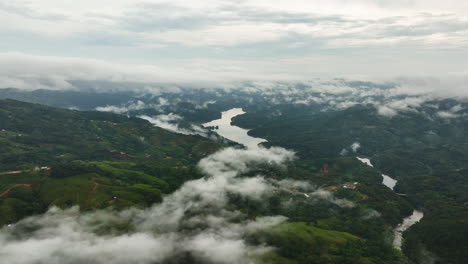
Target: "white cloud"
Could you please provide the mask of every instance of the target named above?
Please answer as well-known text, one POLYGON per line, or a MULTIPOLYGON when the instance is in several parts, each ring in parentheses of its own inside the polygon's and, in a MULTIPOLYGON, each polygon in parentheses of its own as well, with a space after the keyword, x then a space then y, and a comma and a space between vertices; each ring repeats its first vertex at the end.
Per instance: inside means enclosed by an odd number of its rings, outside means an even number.
POLYGON ((398 113, 397 111, 389 107, 384 105, 385 106, 378 106, 377 111, 378 109, 378 114, 379 114, 383 116, 390 117, 396 116, 398 113))
POLYGON ((319 189, 310 194, 310 196, 314 197, 318 197, 318 198, 327 200, 328 201, 341 207, 347 208, 351 208, 355 207, 355 204, 351 201, 344 199, 335 198, 332 192, 321 189, 319 189))
POLYGON ((340 156, 344 156, 348 155, 349 152, 348 151, 346 148, 344 148, 340 151, 339 155, 340 153, 340 156))
POLYGON ((173 113, 168 113, 170 114, 165 114, 159 115, 152 117, 144 115, 138 116, 139 118, 144 119, 156 126, 172 132, 187 135, 198 135, 208 137, 208 131, 203 128, 193 124, 188 128, 184 128, 180 127, 179 123, 183 120, 183 117, 173 113))
POLYGON ((97 211, 90 213, 80 213, 77 207, 65 210, 53 208, 46 214, 27 218, 11 226, 0 229, 0 253, 3 262, 15 264, 42 263, 68 263, 83 262, 104 263, 154 263, 190 252, 196 257, 210 262, 231 264, 242 263, 253 263, 251 258, 272 249, 261 245, 251 245, 243 239, 245 235, 268 229, 285 221, 286 217, 278 216, 249 219, 237 210, 229 209, 228 193, 235 194, 252 199, 259 199, 273 194, 269 191, 273 186, 258 176, 250 177, 241 176, 259 164, 263 163, 280 166, 294 158, 294 153, 281 148, 246 150, 227 148, 200 161, 200 169, 206 174, 205 178, 187 182, 176 192, 166 197, 163 202, 145 210, 132 208, 121 212, 109 211, 97 211), (130 228, 125 232, 113 231, 106 235, 99 235, 97 231, 124 223, 130 228), (257 183, 251 184, 256 179, 260 179, 257 183))
MULTIPOLYGON (((0 32, 6 39, 0 46, 0 52, 18 52, 68 57, 93 58, 110 62, 105 67, 119 73, 107 76, 114 80, 127 75, 125 69, 147 80, 148 71, 154 76, 175 82, 183 82, 188 76, 193 80, 212 80, 215 74, 217 80, 232 79, 249 79, 260 76, 278 79, 305 77, 315 73, 338 75, 359 74, 377 75, 416 74, 423 68, 428 75, 464 70, 468 67, 465 58, 468 53, 467 45, 468 5, 461 1, 451 0, 442 4, 436 1, 394 1, 390 4, 382 1, 371 1, 319 0, 315 1, 295 0, 290 2, 255 0, 250 1, 206 0, 193 2, 153 0, 81 1, 34 0, 30 1, 17 1, 0 4, 0 32), (147 64, 145 67, 124 67, 126 64, 147 64)), ((76 75, 83 72, 82 78, 93 78, 101 72, 78 67, 80 71, 76 73, 72 71, 66 75, 76 75)), ((25 66, 23 79, 9 76, 9 85, 19 85, 31 75, 25 66)), ((39 69, 32 74, 40 77, 43 70, 39 69)), ((59 68, 57 75, 59 80, 64 70, 59 68)), ((73 60, 75 68, 83 63, 73 60)), ((47 63, 42 65, 47 69, 51 69, 47 63)))
POLYGON ((253 264, 255 258, 273 249, 263 245, 253 245, 245 239, 248 235, 267 230, 286 221, 286 217, 274 216, 250 218, 243 214, 229 199, 229 195, 238 195, 246 199, 261 201, 275 194, 272 190, 284 191, 293 194, 299 190, 310 192, 314 199, 324 199, 343 207, 353 207, 352 202, 334 198, 331 193, 321 190, 315 191, 308 183, 288 180, 277 181, 257 175, 247 177, 246 174, 260 164, 282 166, 295 158, 294 152, 279 148, 238 149, 227 148, 201 160, 198 167, 206 176, 200 179, 186 182, 181 188, 164 198, 163 202, 146 209, 131 208, 120 212, 109 210, 99 210, 92 212, 79 212, 77 207, 64 210, 53 207, 47 213, 26 218, 11 226, 0 229, 0 255, 4 263, 19 264, 48 263, 52 264, 71 263, 135 263, 146 264, 160 262, 169 259, 175 260, 189 253, 196 259, 216 263, 235 264, 240 263, 253 264), (120 230, 115 226, 126 226, 126 230, 120 230), (108 234, 102 234, 102 230, 109 230, 108 234))
MULTIPOLYGON (((449 118, 447 119, 453 118, 457 118, 462 116, 462 114, 458 113, 459 112, 464 109, 463 108, 460 104, 454 106, 447 111, 439 111, 435 114, 438 114, 436 115, 442 118, 449 118)), ((467 116, 465 115, 467 114, 463 115, 463 116, 467 116)))
MULTIPOLYGON (((112 63, 107 61, 73 58, 68 58, 44 56, 34 56, 18 53, 0 53, 0 87, 11 87, 23 89, 77 89, 68 81, 73 80, 82 80, 120 82, 132 82, 140 84, 137 88, 140 92, 159 92, 163 89, 177 91, 177 85, 196 87, 240 87, 243 83, 238 81, 254 80, 255 90, 259 87, 272 90, 268 86, 278 89, 282 86, 274 81, 280 80, 291 82, 308 82, 315 85, 314 91, 337 94, 356 93, 363 93, 367 90, 350 87, 339 81, 333 80, 332 77, 346 76, 342 74, 329 74, 333 72, 346 72, 345 68, 340 69, 340 65, 346 65, 346 62, 336 57, 289 59, 272 59, 256 61, 228 60, 204 60, 196 61, 178 60, 164 61, 164 66, 147 64, 112 63), (314 64, 323 66, 322 70, 316 71, 314 64), (317 85, 316 77, 323 78, 322 82, 317 85), (331 84, 326 84, 329 79, 331 84)), ((468 96, 467 84, 468 80, 467 73, 434 75, 430 77, 401 77, 395 78, 392 74, 384 75, 379 74, 380 69, 375 72, 371 72, 366 76, 357 76, 359 80, 377 80, 378 83, 393 82, 399 85, 388 91, 380 90, 381 95, 417 94, 430 93, 439 96, 468 96)), ((353 66, 356 74, 366 68, 368 61, 362 61, 363 65, 357 60, 353 66)), ((134 87, 120 86, 108 87, 110 91, 137 89, 134 87)), ((347 79, 357 79, 351 73, 347 79)), ((424 65, 410 65, 418 68, 424 65)), ((402 71, 408 70, 403 67, 402 71)))
POLYGON ((459 115, 452 112, 446 111, 440 111, 436 113, 438 114, 437 115, 442 118, 455 118, 459 117, 459 115))
POLYGON ((350 147, 353 152, 356 153, 357 151, 361 146, 359 142, 354 142, 350 147))
POLYGON ((113 106, 97 107, 96 110, 98 111, 107 112, 111 112, 121 114, 131 111, 155 108, 159 107, 159 105, 148 105, 143 102, 139 100, 135 101, 137 102, 133 102, 125 106, 113 106))

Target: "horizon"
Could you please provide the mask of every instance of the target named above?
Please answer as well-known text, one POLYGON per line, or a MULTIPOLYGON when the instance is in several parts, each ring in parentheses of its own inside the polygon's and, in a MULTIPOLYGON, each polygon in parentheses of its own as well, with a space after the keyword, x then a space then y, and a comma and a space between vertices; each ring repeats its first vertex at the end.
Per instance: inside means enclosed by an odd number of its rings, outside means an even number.
POLYGON ((468 45, 468 4, 453 0, 441 2, 437 1, 403 0, 386 3, 382 1, 306 1, 296 0, 287 2, 255 0, 249 1, 198 1, 192 4, 181 1, 79 1, 10 1, 0 4, 0 33, 7 38, 0 46, 0 87, 36 89, 42 85, 51 89, 62 89, 68 80, 84 80, 150 83, 159 82, 175 84, 211 84, 246 81, 305 81, 317 78, 341 78, 382 82, 392 82, 404 79, 428 82, 457 83, 465 89, 468 76, 468 45))

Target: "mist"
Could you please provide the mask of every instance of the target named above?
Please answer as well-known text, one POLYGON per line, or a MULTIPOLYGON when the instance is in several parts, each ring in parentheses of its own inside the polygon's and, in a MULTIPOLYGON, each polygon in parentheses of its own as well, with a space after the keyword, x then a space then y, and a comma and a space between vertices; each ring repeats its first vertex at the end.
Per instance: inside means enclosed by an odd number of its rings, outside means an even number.
POLYGON ((246 242, 245 237, 256 232, 269 229, 288 220, 281 215, 252 218, 243 213, 228 198, 234 195, 250 200, 261 201, 270 197, 277 191, 292 192, 298 188, 305 191, 311 191, 316 198, 329 200, 349 208, 350 203, 343 200, 333 198, 331 193, 317 190, 309 183, 289 180, 277 181, 261 175, 246 176, 252 169, 261 164, 283 167, 295 159, 295 154, 287 149, 272 147, 274 148, 243 149, 227 148, 202 159, 197 166, 206 177, 200 179, 186 182, 180 189, 164 198, 163 202, 146 209, 130 208, 119 212, 111 209, 88 212, 80 212, 78 206, 63 210, 53 206, 46 214, 29 217, 0 230, 0 257, 2 262, 15 264, 42 263, 56 264, 71 263, 158 263, 179 258, 188 254, 195 259, 209 263, 256 263, 256 258, 275 249, 264 245, 253 245, 246 242))

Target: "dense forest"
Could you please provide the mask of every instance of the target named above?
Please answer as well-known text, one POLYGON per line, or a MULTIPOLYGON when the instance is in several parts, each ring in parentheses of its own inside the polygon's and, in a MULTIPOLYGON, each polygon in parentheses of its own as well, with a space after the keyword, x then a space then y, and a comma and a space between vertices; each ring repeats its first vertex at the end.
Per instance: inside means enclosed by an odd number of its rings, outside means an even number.
MULTIPOLYGON (((432 258, 441 263, 462 263, 467 259, 468 215, 468 176, 467 172, 468 156, 468 120, 464 118, 449 119, 437 117, 433 107, 428 106, 421 109, 424 114, 413 112, 403 113, 391 118, 378 115, 374 107, 360 105, 341 111, 318 112, 312 107, 283 105, 266 110, 257 110, 251 107, 252 111, 235 119, 235 125, 252 128, 251 134, 268 140, 268 145, 278 145, 297 150, 302 157, 313 157, 318 158, 338 156, 361 155, 371 157, 372 162, 379 170, 399 180, 395 191, 408 195, 404 197, 414 206, 423 210, 425 215, 421 222, 413 226, 405 235, 404 252, 416 261, 427 258, 421 251, 433 252, 437 257, 432 258), (263 119, 259 118, 272 112, 274 108, 288 114, 263 119), (341 151, 354 142, 359 142, 361 148, 355 153, 348 147, 346 155, 341 151)), ((454 99, 427 103, 427 105, 440 104, 445 110, 458 104, 454 99)))
MULTIPOLYGON (((204 177, 195 164, 199 159, 223 147, 218 143, 200 137, 174 134, 152 126, 147 121, 114 114, 61 109, 3 99, 0 103, 1 136, 2 146, 1 153, 0 196, 0 225, 12 224, 26 216, 43 213, 53 205, 64 209, 78 204, 83 212, 104 208, 119 210, 132 207, 144 208, 161 201, 185 182, 204 177)), ((312 183, 336 198, 307 199, 299 189, 276 192, 261 203, 232 195, 229 199, 233 207, 238 208, 249 218, 279 215, 288 217, 288 221, 267 232, 252 233, 244 239, 253 245, 268 245, 277 249, 257 259, 262 263, 411 263, 390 244, 392 226, 396 225, 402 217, 410 214, 412 208, 409 203, 381 184, 380 173, 349 156, 324 159, 297 159, 281 169, 271 165, 259 166, 248 174, 261 174, 273 181, 290 180, 299 180, 312 183), (353 182, 357 182, 357 189, 346 189, 340 186, 353 182), (331 169, 325 173, 319 170, 326 163, 331 169), (353 206, 343 205, 338 201, 345 201, 353 206)), ((196 259, 189 255, 183 256, 185 263, 197 263, 196 259)))
POLYGON ((159 128, 155 127, 145 120, 107 113, 67 110, 3 99, 0 103, 0 140, 2 147, 0 151, 0 192, 11 191, 0 199, 2 215, 0 223, 4 224, 16 221, 29 214, 43 211, 52 204, 61 206, 79 204, 82 209, 106 207, 111 200, 113 205, 125 207, 133 204, 148 205, 161 199, 161 195, 175 189, 187 180, 199 177, 194 167, 200 158, 220 148, 218 143, 196 136, 185 136, 171 133, 159 128), (118 194, 119 200, 115 204, 112 198, 118 194), (24 184, 29 187, 14 186, 24 184))
MULTIPOLYGON (((401 263, 408 260, 391 247, 392 229, 415 209, 424 211, 424 218, 404 233, 403 253, 416 263, 464 263, 468 236, 467 181, 468 148, 466 131, 468 127, 466 118, 441 118, 436 112, 460 105, 456 100, 427 101, 416 111, 409 111, 390 117, 380 115, 374 106, 362 104, 343 109, 331 109, 319 104, 270 104, 272 99, 260 94, 231 91, 188 91, 178 94, 164 94, 164 99, 171 103, 160 104, 160 97, 133 95, 134 101, 122 103, 116 94, 111 101, 96 102, 94 106, 79 103, 90 96, 86 93, 39 91, 31 93, 8 89, 0 92, 0 97, 11 97, 63 107, 74 107, 91 110, 97 107, 114 104, 126 109, 126 116, 99 112, 84 112, 46 107, 9 100, 2 101, 0 114, 2 147, 1 154, 1 171, 22 171, 17 174, 3 174, 0 192, 11 189, 8 194, 0 199, 5 217, 1 220, 4 225, 28 215, 42 212, 52 205, 65 207, 77 204, 84 210, 109 207, 120 209, 136 206, 143 207, 158 203, 188 180, 204 177, 196 167, 198 160, 227 145, 197 136, 178 135, 155 127, 135 116, 175 113, 182 117, 180 125, 206 122, 220 117, 220 112, 235 107, 241 107, 248 113, 234 118, 233 124, 250 129, 250 135, 267 139, 266 147, 279 146, 296 151, 298 159, 288 165, 286 171, 262 166, 257 172, 277 180, 291 179, 307 181, 323 190, 330 191, 338 199, 345 199, 357 204, 353 209, 346 209, 326 201, 310 203, 299 193, 278 193, 262 204, 233 197, 232 201, 251 217, 262 215, 281 215, 289 217, 288 225, 265 234, 257 234, 247 239, 252 243, 264 243, 279 249, 273 255, 265 256, 264 261, 274 263, 401 263), (382 172, 398 180, 395 192, 382 185, 382 172), (53 100, 45 101, 45 94, 62 93, 62 103, 53 100), (356 156, 369 157, 375 168, 368 167, 357 160, 356 156), (290 209, 281 206, 292 199, 296 202, 290 209), (33 169, 36 165, 51 167, 51 171, 33 169), (132 107, 133 102, 138 102, 147 107, 132 107), (356 189, 342 188, 356 183, 356 189), (19 184, 32 184, 30 188, 17 186, 19 184), (359 142, 359 149, 350 147, 359 142)), ((197 262, 187 255, 186 263, 197 262)))

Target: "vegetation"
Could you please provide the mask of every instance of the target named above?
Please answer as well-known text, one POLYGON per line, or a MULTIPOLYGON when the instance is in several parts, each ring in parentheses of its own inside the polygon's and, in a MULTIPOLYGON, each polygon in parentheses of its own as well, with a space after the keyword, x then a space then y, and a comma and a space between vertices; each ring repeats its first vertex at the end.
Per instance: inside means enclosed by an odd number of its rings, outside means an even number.
MULTIPOLYGON (((396 192, 406 194, 405 199, 414 206, 424 211, 425 215, 421 222, 415 225, 405 233, 404 252, 414 260, 419 262, 426 258, 422 252, 428 251, 434 254, 437 263, 464 263, 468 257, 466 248, 468 233, 467 225, 468 221, 468 173, 468 137, 466 133, 468 122, 466 118, 443 119, 434 115, 437 110, 429 105, 437 104, 447 108, 457 104, 454 100, 447 100, 439 102, 429 102, 417 112, 402 113, 391 118, 378 115, 374 107, 360 105, 343 110, 320 112, 315 105, 308 106, 280 105, 267 109, 249 108, 246 114, 235 118, 235 124, 254 129, 249 132, 254 136, 268 139, 267 145, 277 145, 296 150, 302 159, 323 160, 332 157, 360 155, 370 157, 373 164, 380 170, 398 180, 396 192), (261 119, 260 116, 266 116, 275 110, 286 114, 261 119), (355 154, 349 147, 354 142, 359 142, 361 146, 355 154)), ((373 198, 381 196, 382 200, 368 202, 394 224, 398 221, 396 204, 387 199, 390 194, 369 185, 359 187, 360 191, 368 190, 366 195, 373 198)), ((321 165, 312 162, 311 169, 315 170, 321 165)), ((406 206, 403 212, 408 213, 406 206)))
MULTIPOLYGON (((267 139, 267 145, 276 145, 296 150, 300 158, 282 170, 265 166, 253 172, 280 180, 287 179, 305 180, 314 183, 319 189, 331 192, 336 199, 345 199, 353 203, 354 207, 344 208, 330 200, 307 198, 299 191, 291 193, 279 192, 266 201, 258 202, 231 197, 233 203, 252 219, 259 216, 280 215, 288 217, 289 221, 267 232, 253 235, 247 239, 252 243, 261 243, 278 249, 261 258, 266 263, 411 263, 406 257, 392 247, 392 229, 415 208, 424 210, 424 218, 405 233, 403 252, 416 262, 421 262, 430 251, 440 263, 463 263, 468 257, 465 250, 467 233, 467 188, 468 140, 464 132, 468 126, 467 121, 462 119, 447 120, 427 117, 417 113, 407 113, 391 118, 379 116, 373 107, 357 106, 345 110, 321 112, 318 105, 284 105, 250 104, 238 99, 227 97, 201 110, 191 103, 180 103, 172 107, 189 121, 202 122, 219 117, 219 112, 233 106, 243 106, 248 113, 234 119, 239 126, 251 128, 250 134, 267 139), (382 185, 382 171, 399 180, 394 192, 382 185), (356 159, 356 155, 370 157, 377 170, 365 165, 356 159), (349 147, 354 142, 359 142, 362 146, 355 154, 349 147), (354 189, 342 188, 346 184, 355 185, 354 189)), ((136 118, 106 113, 66 110, 8 100, 0 100, 0 195, 0 225, 11 223, 26 216, 42 212, 52 205, 63 207, 79 205, 82 211, 110 207, 120 209, 132 206, 145 207, 162 200, 165 194, 171 193, 186 181, 201 177, 195 166, 198 160, 218 149, 219 144, 197 136, 177 135, 152 126, 146 121, 136 118)), ((200 93, 200 101, 211 99, 208 95, 200 93)), ((428 106, 426 115, 431 116, 433 110, 428 106)), ((154 110, 145 110, 133 114, 150 113, 154 110)))
POLYGON ((143 207, 161 201, 163 195, 176 189, 187 180, 202 177, 194 166, 199 159, 218 149, 218 144, 200 137, 174 134, 153 126, 144 120, 106 113, 77 111, 60 109, 10 100, 0 100, 0 141, 2 145, 0 152, 0 195, 0 225, 14 222, 28 215, 43 212, 51 205, 66 207, 78 204, 83 211, 110 206, 117 208, 124 208, 135 205, 143 207))
POLYGON ((295 263, 299 264, 304 263, 359 263, 410 263, 401 255, 397 252, 391 249, 387 249, 382 252, 380 248, 360 238, 345 232, 334 231, 318 228, 310 224, 301 222, 283 224, 276 227, 271 231, 263 233, 256 238, 268 244, 279 248, 275 256, 266 256, 274 263, 295 263))

